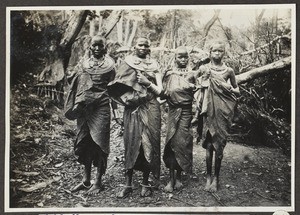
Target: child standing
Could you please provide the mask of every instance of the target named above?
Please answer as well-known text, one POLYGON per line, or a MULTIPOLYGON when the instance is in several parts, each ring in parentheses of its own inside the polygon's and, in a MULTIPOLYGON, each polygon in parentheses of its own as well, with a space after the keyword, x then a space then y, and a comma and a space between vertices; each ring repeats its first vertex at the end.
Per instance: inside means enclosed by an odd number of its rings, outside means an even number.
POLYGON ((232 120, 236 103, 236 96, 239 95, 239 90, 233 69, 225 65, 222 60, 225 53, 225 45, 221 42, 214 42, 210 48, 210 55, 211 63, 204 65, 199 68, 201 76, 197 79, 200 87, 200 95, 197 102, 201 111, 200 116, 202 123, 203 121, 202 134, 202 145, 206 150, 207 180, 205 188, 206 191, 215 192, 217 191, 219 183, 219 176, 223 154, 224 147, 225 147, 229 129, 231 125, 232 120), (212 177, 212 161, 214 151, 215 153, 215 171, 213 179, 212 177))
POLYGON ((174 68, 166 72, 165 78, 163 79, 163 83, 165 94, 169 108, 167 126, 167 132, 166 143, 164 151, 163 159, 170 172, 170 180, 164 189, 167 192, 173 192, 174 189, 179 189, 182 187, 181 176, 181 172, 184 171, 188 173, 192 173, 192 160, 193 140, 191 128, 193 95, 195 87, 195 82, 194 73, 187 67, 189 59, 188 53, 185 47, 179 47, 176 51, 174 68), (174 176, 176 171, 176 177, 174 176))

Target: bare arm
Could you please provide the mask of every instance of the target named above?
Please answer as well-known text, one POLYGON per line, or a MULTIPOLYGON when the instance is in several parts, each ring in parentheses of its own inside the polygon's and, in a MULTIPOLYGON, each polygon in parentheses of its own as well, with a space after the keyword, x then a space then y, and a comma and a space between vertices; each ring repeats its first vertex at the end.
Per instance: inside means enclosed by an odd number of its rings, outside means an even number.
POLYGON ((235 73, 234 73, 233 69, 230 69, 229 77, 231 85, 232 85, 232 92, 236 95, 240 95, 240 91, 236 81, 235 73))
POLYGON ((161 94, 163 88, 162 85, 162 78, 160 73, 156 73, 155 76, 157 85, 154 84, 150 81, 143 75, 139 72, 138 74, 137 72, 137 79, 139 83, 145 86, 154 92, 154 94, 159 95, 161 94))
POLYGON ((160 73, 156 73, 156 77, 155 75, 157 85, 156 85, 152 83, 151 83, 149 87, 156 95, 160 95, 161 94, 163 90, 162 81, 162 77, 160 73))

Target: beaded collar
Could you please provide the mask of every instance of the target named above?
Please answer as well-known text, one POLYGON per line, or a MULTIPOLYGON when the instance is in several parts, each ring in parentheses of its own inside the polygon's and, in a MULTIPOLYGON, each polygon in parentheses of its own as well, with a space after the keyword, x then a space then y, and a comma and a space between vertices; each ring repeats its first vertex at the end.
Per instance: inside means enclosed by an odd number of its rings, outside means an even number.
POLYGON ((86 59, 83 64, 84 69, 90 74, 100 74, 108 72, 114 69, 114 61, 111 57, 107 56, 102 57, 104 58, 98 59, 97 59, 93 57, 86 59))
POLYGON ((215 66, 210 63, 208 66, 210 70, 212 70, 216 72, 223 72, 227 70, 228 68, 223 62, 221 66, 215 66))
POLYGON ((131 67, 135 69, 147 72, 151 72, 158 71, 159 67, 159 65, 157 61, 151 58, 149 58, 143 59, 133 55, 130 55, 125 58, 125 62, 131 67))

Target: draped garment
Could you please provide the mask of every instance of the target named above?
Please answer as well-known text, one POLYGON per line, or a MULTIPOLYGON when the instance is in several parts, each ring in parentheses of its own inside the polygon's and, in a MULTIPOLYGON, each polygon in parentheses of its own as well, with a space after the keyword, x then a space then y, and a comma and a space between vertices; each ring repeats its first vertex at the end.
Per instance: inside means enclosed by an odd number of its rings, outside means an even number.
POLYGON ((141 73, 147 77, 152 83, 156 84, 156 74, 159 68, 157 62, 151 59, 146 59, 145 62, 140 58, 133 56, 128 56, 118 69, 115 80, 110 83, 108 87, 109 95, 117 102, 125 106, 124 113, 124 135, 123 133, 125 150, 125 169, 135 169, 143 171, 145 168, 149 167, 155 178, 159 178, 160 172, 160 137, 161 119, 160 104, 156 99, 157 97, 148 89, 137 82, 136 74, 141 73))
POLYGON ((200 87, 202 84, 201 94, 198 99, 198 102, 201 107, 201 114, 203 118, 202 145, 205 149, 207 146, 207 142, 211 141, 213 145, 216 150, 223 150, 226 144, 228 134, 232 121, 234 113, 234 109, 236 104, 236 97, 230 89, 232 86, 224 78, 225 74, 229 68, 227 67, 222 71, 215 71, 210 65, 202 66, 203 72, 202 76, 198 79, 200 83, 200 87), (208 131, 211 136, 211 140, 208 140, 208 131))
POLYGON ((191 83, 195 83, 191 72, 186 71, 182 72, 174 71, 168 71, 163 81, 165 93, 169 107, 168 117, 167 124, 167 130, 166 143, 165 145, 163 159, 168 169, 172 166, 176 169, 181 169, 188 173, 192 173, 193 147, 193 140, 191 127, 192 113, 193 91, 193 87, 191 87, 191 83))
POLYGON ((67 97, 65 107, 66 111, 65 113, 66 117, 72 120, 77 119, 77 136, 74 145, 74 149, 80 163, 85 164, 91 160, 96 167, 100 165, 106 168, 107 157, 109 153, 110 123, 111 116, 109 102, 109 98, 107 90, 107 84, 115 77, 114 62, 110 57, 105 57, 101 64, 96 64, 92 58, 85 59, 84 61, 77 66, 77 73, 72 82, 69 93, 67 97))

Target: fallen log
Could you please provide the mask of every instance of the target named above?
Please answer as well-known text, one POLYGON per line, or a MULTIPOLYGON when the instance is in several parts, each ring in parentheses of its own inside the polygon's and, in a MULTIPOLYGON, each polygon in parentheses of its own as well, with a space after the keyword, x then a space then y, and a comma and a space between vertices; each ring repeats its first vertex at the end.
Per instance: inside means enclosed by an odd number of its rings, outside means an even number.
POLYGON ((267 65, 257 68, 253 69, 241 74, 237 75, 236 78, 238 84, 241 84, 254 79, 258 77, 261 77, 272 73, 281 71, 285 69, 287 69, 291 67, 291 56, 290 56, 288 57, 287 57, 267 65))

